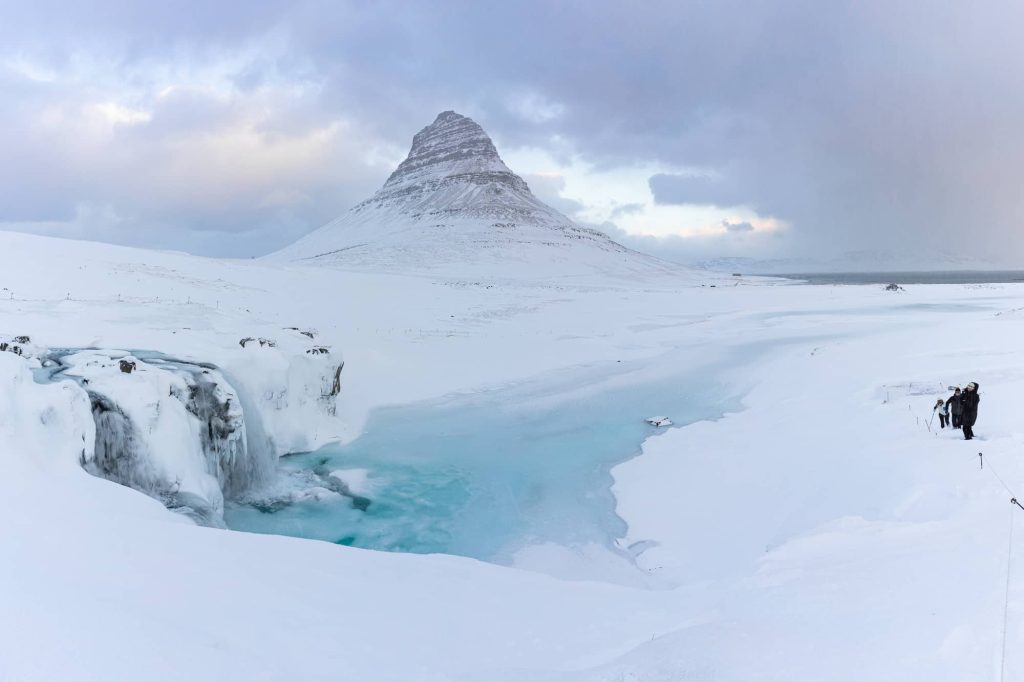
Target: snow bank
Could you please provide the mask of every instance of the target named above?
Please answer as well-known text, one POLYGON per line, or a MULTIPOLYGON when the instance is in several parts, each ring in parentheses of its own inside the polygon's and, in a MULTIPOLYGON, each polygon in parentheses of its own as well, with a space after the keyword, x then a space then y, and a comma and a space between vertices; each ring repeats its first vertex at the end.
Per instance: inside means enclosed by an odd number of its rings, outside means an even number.
MULTIPOLYGON (((881 305, 869 314, 812 313, 822 323, 850 331, 777 349, 766 361, 743 371, 753 385, 742 412, 657 434, 645 442, 642 455, 613 469, 618 511, 630 527, 622 546, 635 553, 637 564, 663 587, 684 591, 699 586, 712 600, 704 606, 717 614, 707 624, 666 634, 612 664, 562 679, 601 681, 636 679, 809 680, 998 679, 1006 582, 1010 580, 1006 679, 1024 673, 1024 659, 1015 653, 1024 639, 1024 622, 1019 606, 1024 583, 1024 566, 1015 560, 1007 566, 1007 542, 1016 556, 1022 536, 1009 534, 1012 513, 1020 529, 1021 516, 994 470, 1017 493, 1024 487, 1024 436, 1019 427, 1023 325, 997 314, 1021 295, 1017 287, 1012 296, 977 299, 978 307, 951 318, 943 304, 921 304, 908 318, 893 320, 881 305), (960 432, 928 422, 932 404, 949 393, 945 387, 973 380, 985 385, 976 440, 965 443, 960 432), (984 451, 987 469, 979 469, 977 452, 984 451)), ((950 289, 932 290, 926 296, 949 296, 950 289)))
POLYGON ((0 400, 0 450, 4 463, 4 480, 15 480, 29 468, 62 475, 80 469, 82 462, 92 459, 95 430, 89 398, 83 390, 71 382, 48 385, 36 385, 29 362, 10 352, 0 352, 0 400), (33 458, 26 457, 24 453, 33 453, 33 458))

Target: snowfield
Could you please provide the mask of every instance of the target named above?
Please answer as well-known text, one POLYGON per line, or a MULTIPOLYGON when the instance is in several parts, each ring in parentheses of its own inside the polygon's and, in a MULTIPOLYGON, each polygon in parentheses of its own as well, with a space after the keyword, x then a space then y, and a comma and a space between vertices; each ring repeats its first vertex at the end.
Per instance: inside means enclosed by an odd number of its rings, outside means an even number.
MULTIPOLYGON (((977 680, 1024 677, 1024 511, 1009 504, 1010 494, 1024 494, 1024 438, 1019 409, 1024 383, 1024 289, 1020 285, 910 286, 898 294, 878 286, 808 287, 698 273, 629 278, 543 272, 530 281, 493 277, 468 265, 447 275, 356 272, 275 263, 226 261, 13 234, 0 234, 0 336, 28 335, 34 348, 155 353, 222 368, 275 455, 356 437, 373 408, 508 385, 573 371, 609 372, 626 362, 653 376, 699 367, 731 353, 742 359, 718 378, 743 396, 743 409, 712 421, 659 429, 635 456, 612 470, 617 511, 629 529, 616 548, 535 546, 514 568, 453 556, 374 552, 314 541, 201 527, 147 495, 85 472, 96 429, 86 388, 72 379, 40 384, 32 355, 0 352, 0 615, 0 680, 233 680, 518 681, 977 680), (930 420, 931 407, 949 384, 981 384, 978 438, 969 444, 930 420), (345 364, 335 402, 323 400, 342 358, 345 364), (246 337, 274 340, 274 348, 239 344, 246 337)), ((155 376, 147 363, 122 376, 101 362, 95 380, 109 391, 135 391, 154 424, 190 424, 187 410, 170 401, 175 379, 155 376)), ((336 472, 350 487, 365 485, 365 471, 336 472)), ((157 459, 174 469, 176 448, 163 449, 157 459)), ((210 481, 190 468, 195 491, 210 481)), ((703 386, 679 386, 700 401, 703 386)))

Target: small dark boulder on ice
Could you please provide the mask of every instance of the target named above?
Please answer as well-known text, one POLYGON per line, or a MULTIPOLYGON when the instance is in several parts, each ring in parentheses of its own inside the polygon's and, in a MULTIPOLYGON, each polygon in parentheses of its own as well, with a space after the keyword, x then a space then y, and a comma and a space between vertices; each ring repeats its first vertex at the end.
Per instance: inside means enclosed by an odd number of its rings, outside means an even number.
POLYGON ((329 349, 325 347, 321 346, 318 346, 311 348, 306 351, 307 354, 315 355, 324 354, 329 354, 329 349))
POLYGON ((895 283, 889 283, 884 289, 885 291, 894 292, 900 292, 904 291, 903 287, 902 287, 895 283))
POLYGON ((0 342, 0 352, 11 352, 19 356, 23 354, 23 351, 20 346, 10 344, 6 342, 0 342))
POLYGON ((239 344, 242 348, 246 348, 247 344, 251 342, 257 341, 260 347, 266 346, 272 348, 276 348, 276 342, 272 340, 261 337, 257 339, 252 337, 245 337, 240 340, 239 344))
POLYGON ((132 373, 136 368, 136 362, 124 359, 119 360, 119 367, 121 372, 128 374, 132 373))
POLYGON ((14 337, 13 342, 21 344, 26 344, 30 342, 30 337, 26 335, 22 335, 14 337))

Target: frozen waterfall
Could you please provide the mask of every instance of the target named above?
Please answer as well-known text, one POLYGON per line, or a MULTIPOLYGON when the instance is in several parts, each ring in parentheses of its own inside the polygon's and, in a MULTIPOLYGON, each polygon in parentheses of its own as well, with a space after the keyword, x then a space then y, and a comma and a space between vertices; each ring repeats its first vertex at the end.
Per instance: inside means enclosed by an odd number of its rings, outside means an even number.
MULTIPOLYGON (((276 439, 264 423, 264 412, 287 411, 289 390, 306 412, 313 402, 324 412, 332 415, 336 369, 332 360, 319 354, 284 361, 283 384, 260 395, 247 395, 215 365, 174 358, 157 353, 88 349, 39 349, 36 376, 40 381, 73 380, 89 395, 96 431, 95 444, 82 452, 81 465, 90 473, 139 490, 203 525, 223 527, 224 499, 239 499, 264 487, 274 475, 277 459, 291 443, 290 433, 276 439), (305 377, 297 386, 294 377, 305 377)), ((273 379, 273 367, 264 372, 269 376, 273 379)))

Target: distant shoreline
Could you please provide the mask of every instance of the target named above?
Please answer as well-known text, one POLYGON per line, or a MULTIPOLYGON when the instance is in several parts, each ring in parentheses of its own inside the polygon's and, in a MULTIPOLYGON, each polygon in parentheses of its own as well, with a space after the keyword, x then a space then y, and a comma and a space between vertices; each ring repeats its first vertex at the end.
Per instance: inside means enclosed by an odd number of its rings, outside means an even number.
POLYGON ((956 270, 954 271, 905 271, 883 272, 852 272, 760 274, 756 276, 774 277, 801 281, 811 285, 876 284, 987 284, 1024 283, 1024 270, 996 270, 990 271, 956 270))

